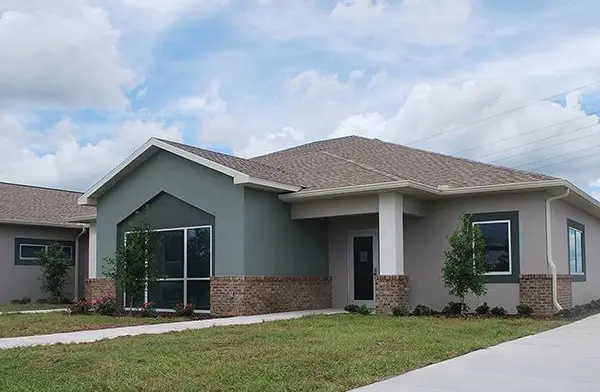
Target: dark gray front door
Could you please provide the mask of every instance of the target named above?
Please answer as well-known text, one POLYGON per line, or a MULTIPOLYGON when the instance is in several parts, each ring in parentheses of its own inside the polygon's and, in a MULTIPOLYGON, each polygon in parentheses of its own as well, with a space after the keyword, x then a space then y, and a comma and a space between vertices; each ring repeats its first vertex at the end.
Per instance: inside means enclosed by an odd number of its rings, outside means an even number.
POLYGON ((353 261, 354 277, 353 281, 354 287, 354 301, 374 301, 374 236, 357 236, 353 238, 353 261))

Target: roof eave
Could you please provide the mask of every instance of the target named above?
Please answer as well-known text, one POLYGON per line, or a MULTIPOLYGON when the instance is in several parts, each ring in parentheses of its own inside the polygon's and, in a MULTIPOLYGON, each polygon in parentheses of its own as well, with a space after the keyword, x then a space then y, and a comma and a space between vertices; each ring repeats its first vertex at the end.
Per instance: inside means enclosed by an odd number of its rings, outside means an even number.
POLYGON ((85 223, 67 222, 43 222, 39 221, 19 220, 4 219, 0 219, 0 224, 20 225, 27 226, 41 226, 46 227, 65 228, 69 228, 73 229, 78 228, 85 228, 89 226, 89 225, 85 223))

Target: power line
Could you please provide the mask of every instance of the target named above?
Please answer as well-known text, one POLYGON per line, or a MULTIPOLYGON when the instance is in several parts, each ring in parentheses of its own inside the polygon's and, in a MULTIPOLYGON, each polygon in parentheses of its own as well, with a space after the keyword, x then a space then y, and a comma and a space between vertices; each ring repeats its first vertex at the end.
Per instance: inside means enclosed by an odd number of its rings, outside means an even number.
POLYGON ((583 118, 600 113, 600 110, 595 111, 571 118, 562 122, 554 123, 541 127, 533 129, 528 131, 522 132, 516 135, 477 145, 476 146, 460 150, 450 155, 458 156, 463 153, 475 150, 479 148, 502 142, 513 139, 522 137, 524 135, 534 133, 543 130, 551 128, 556 126, 563 125, 570 122, 580 118, 583 118))
POLYGON ((574 88, 545 98, 530 102, 528 104, 517 107, 486 117, 452 128, 449 130, 430 135, 406 144, 406 145, 411 146, 430 139, 458 131, 463 129, 486 121, 527 108, 541 102, 548 101, 562 96, 600 83, 600 80, 583 85, 574 88))
MULTIPOLYGON (((537 144, 542 141, 548 140, 559 137, 567 135, 566 133, 561 133, 559 134, 555 134, 542 138, 534 140, 518 145, 509 147, 495 151, 479 156, 474 159, 480 160, 486 157, 507 151, 510 151, 522 147, 532 144, 537 144)), ((600 125, 600 123, 594 123, 569 131, 568 135, 584 130, 588 128, 600 125)), ((498 158, 493 161, 501 160, 505 158, 498 158)))
MULTIPOLYGON (((555 146, 563 144, 567 144, 576 141, 586 138, 590 136, 593 136, 597 133, 595 132, 588 134, 577 138, 571 139, 565 142, 566 141, 560 141, 557 143, 555 143, 547 145, 534 149, 521 152, 511 155, 490 161, 490 163, 492 163, 502 161, 516 157, 521 155, 530 153, 536 151, 542 150, 546 148, 555 146)), ((596 125, 600 125, 600 124, 593 124, 596 125)))
POLYGON ((591 157, 595 157, 599 156, 597 152, 594 152, 594 153, 587 155, 582 156, 569 159, 546 165, 536 167, 530 170, 536 170, 534 171, 540 170, 540 169, 549 167, 564 163, 586 159, 591 157))
POLYGON ((600 144, 596 145, 595 145, 581 149, 573 151, 572 151, 562 154, 552 156, 540 160, 536 160, 517 166, 517 168, 522 169, 527 166, 547 161, 566 156, 570 156, 570 155, 597 148, 600 147, 600 144))

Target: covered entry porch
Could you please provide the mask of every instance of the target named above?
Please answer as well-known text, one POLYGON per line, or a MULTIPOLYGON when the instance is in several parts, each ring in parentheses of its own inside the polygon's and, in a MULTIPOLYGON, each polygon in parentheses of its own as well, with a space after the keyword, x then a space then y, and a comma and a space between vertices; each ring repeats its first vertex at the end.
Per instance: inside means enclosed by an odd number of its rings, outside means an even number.
POLYGON ((410 197, 397 193, 385 193, 340 199, 321 200, 294 204, 292 208, 292 219, 326 218, 328 234, 328 251, 329 273, 331 277, 332 303, 333 308, 341 308, 348 304, 366 305, 380 313, 390 313, 394 307, 409 307, 409 276, 406 271, 405 258, 407 245, 405 241, 411 222, 422 219, 426 212, 424 204, 410 197))

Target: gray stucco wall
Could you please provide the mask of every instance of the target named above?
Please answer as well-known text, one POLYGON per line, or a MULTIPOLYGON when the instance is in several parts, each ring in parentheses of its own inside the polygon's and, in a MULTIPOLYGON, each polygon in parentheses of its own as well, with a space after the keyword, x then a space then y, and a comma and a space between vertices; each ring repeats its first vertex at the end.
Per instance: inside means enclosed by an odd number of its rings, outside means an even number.
POLYGON ((327 225, 324 219, 303 220, 291 220, 291 206, 280 201, 276 194, 250 188, 246 188, 244 193, 245 197, 245 275, 290 276, 329 276, 327 242, 327 225))
POLYGON ((593 300, 600 299, 600 240, 600 220, 577 208, 561 200, 552 203, 552 234, 553 258, 559 274, 566 274, 569 272, 568 257, 568 232, 567 219, 571 219, 585 226, 586 280, 582 282, 573 281, 572 286, 572 299, 574 305, 587 303, 593 300))
POLYGON ((165 192, 215 217, 215 255, 218 255, 218 260, 215 264, 214 274, 218 276, 239 275, 244 274, 244 188, 233 184, 232 178, 166 152, 159 152, 142 165, 137 168, 97 201, 97 253, 98 275, 101 276, 103 272, 103 261, 106 257, 113 256, 116 249, 118 235, 117 230, 118 224, 161 192, 165 192))
MULTIPOLYGON (((49 295, 41 290, 41 267, 33 265, 15 265, 15 237, 45 240, 74 241, 81 229, 69 229, 46 227, 0 224, 0 304, 7 303, 11 300, 28 296, 34 301, 40 298, 47 298, 49 295)), ((85 264, 87 260, 87 236, 80 241, 80 252, 81 262, 85 264)), ((74 283, 72 275, 66 289, 66 294, 73 295, 74 291, 74 283)))
MULTIPOLYGON (((536 193, 504 195, 470 198, 456 198, 428 204, 426 217, 422 218, 404 215, 404 254, 405 274, 410 275, 410 291, 409 298, 411 308, 421 303, 440 310, 448 301, 455 300, 448 294, 441 277, 441 269, 444 263, 444 253, 448 239, 457 227, 459 216, 464 213, 480 213, 504 211, 519 211, 520 273, 546 273, 545 251, 545 193, 536 193)), ((333 281, 333 307, 340 307, 348 303, 347 235, 349 230, 378 228, 378 218, 376 214, 330 219, 329 231, 330 269, 333 281)), ((519 300, 519 283, 489 283, 487 296, 479 298, 468 298, 469 305, 473 308, 486 301, 492 306, 499 305, 514 313, 519 300)))

